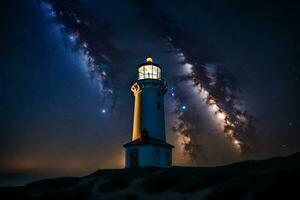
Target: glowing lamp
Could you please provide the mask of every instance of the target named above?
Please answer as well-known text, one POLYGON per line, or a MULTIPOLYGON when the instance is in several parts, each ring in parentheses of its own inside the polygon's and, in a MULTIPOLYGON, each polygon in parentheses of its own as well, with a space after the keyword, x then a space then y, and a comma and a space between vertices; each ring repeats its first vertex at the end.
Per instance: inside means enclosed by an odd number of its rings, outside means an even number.
POLYGON ((149 79, 154 79, 161 80, 161 69, 159 65, 153 63, 153 59, 150 57, 149 56, 146 60, 146 63, 143 64, 138 67, 138 80, 149 79))
POLYGON ((151 62, 152 64, 153 60, 151 57, 150 58, 149 56, 146 60, 146 62, 151 62))

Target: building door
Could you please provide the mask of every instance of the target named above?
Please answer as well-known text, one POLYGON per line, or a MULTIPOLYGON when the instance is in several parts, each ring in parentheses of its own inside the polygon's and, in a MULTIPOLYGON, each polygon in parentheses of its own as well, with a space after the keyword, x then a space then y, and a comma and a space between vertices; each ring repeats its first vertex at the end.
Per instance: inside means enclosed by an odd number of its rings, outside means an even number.
POLYGON ((155 148, 154 155, 154 163, 158 165, 162 164, 160 162, 160 150, 156 149, 155 148))
POLYGON ((165 163, 167 166, 171 166, 172 162, 172 158, 171 151, 168 151, 168 149, 165 153, 165 163))
POLYGON ((139 167, 139 153, 138 149, 134 149, 136 150, 131 150, 130 153, 130 167, 136 168, 134 167, 139 167))

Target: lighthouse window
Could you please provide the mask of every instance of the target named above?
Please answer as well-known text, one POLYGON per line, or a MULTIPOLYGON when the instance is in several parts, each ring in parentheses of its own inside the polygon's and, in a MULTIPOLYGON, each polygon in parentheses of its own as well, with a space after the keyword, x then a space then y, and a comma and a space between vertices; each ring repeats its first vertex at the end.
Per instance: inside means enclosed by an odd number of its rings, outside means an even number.
POLYGON ((139 72, 139 79, 144 79, 144 73, 139 72))
POLYGON ((160 68, 154 65, 145 65, 141 66, 138 70, 138 78, 139 80, 144 79, 161 79, 160 70, 160 68))
POLYGON ((157 102, 157 109, 160 110, 161 108, 161 106, 160 102, 157 102))
POLYGON ((154 80, 155 79, 159 79, 158 74, 158 70, 159 68, 155 66, 151 66, 153 67, 152 72, 154 80))
POLYGON ((144 66, 145 74, 145 78, 148 79, 152 79, 153 77, 152 69, 152 65, 146 65, 144 66))

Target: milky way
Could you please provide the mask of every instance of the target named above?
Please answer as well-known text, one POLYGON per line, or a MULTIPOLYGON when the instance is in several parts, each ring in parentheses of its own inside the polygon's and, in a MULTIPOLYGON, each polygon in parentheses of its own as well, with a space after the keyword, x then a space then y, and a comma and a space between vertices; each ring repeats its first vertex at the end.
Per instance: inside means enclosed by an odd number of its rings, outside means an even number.
MULTIPOLYGON (((194 129, 192 119, 196 111, 188 108, 182 97, 182 90, 176 87, 185 82, 191 82, 192 84, 183 87, 192 87, 193 91, 193 98, 200 103, 205 103, 209 108, 207 114, 214 116, 215 126, 220 126, 220 130, 224 132, 224 138, 228 139, 236 151, 243 156, 250 156, 255 145, 254 136, 255 130, 253 126, 253 118, 248 113, 236 95, 238 87, 234 84, 234 80, 222 70, 222 65, 218 63, 213 63, 211 59, 203 52, 195 51, 193 46, 189 45, 189 40, 192 41, 193 37, 186 31, 176 28, 170 16, 153 5, 148 1, 132 1, 142 9, 141 14, 137 18, 147 24, 150 29, 158 34, 162 41, 173 55, 180 68, 178 69, 183 75, 173 76, 174 86, 171 90, 171 95, 175 103, 173 108, 176 119, 172 128, 173 132, 178 135, 178 140, 182 147, 182 153, 197 164, 206 155, 202 155, 203 145, 203 141, 198 141, 197 136, 199 131, 194 129)), ((114 60, 122 55, 111 43, 111 34, 110 25, 97 19, 81 10, 80 1, 71 1, 67 0, 63 1, 50 0, 48 1, 41 1, 41 7, 44 9, 50 20, 57 25, 64 34, 66 38, 72 42, 72 47, 77 51, 82 52, 82 58, 86 64, 86 69, 91 79, 95 81, 97 85, 104 102, 100 109, 103 115, 114 105, 114 95, 115 69, 113 69, 114 60)))
POLYGON ((85 70, 93 81, 97 84, 99 92, 103 98, 102 100, 103 104, 100 110, 104 115, 113 105, 114 93, 112 89, 113 81, 113 76, 111 62, 111 55, 118 56, 118 52, 112 46, 109 42, 109 26, 100 22, 91 16, 85 15, 87 14, 80 11, 80 1, 70 1, 41 1, 41 6, 48 17, 49 22, 55 25, 63 34, 66 40, 69 40, 71 43, 70 47, 82 54, 81 60, 84 62, 85 70))

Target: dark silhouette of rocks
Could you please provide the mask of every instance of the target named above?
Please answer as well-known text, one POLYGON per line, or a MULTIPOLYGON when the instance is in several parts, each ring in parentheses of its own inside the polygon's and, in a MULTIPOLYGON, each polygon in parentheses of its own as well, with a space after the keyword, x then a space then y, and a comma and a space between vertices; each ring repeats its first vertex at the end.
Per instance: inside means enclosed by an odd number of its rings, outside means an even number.
POLYGON ((300 187, 298 183, 300 176, 300 153, 295 154, 287 157, 279 157, 266 160, 254 161, 246 161, 218 167, 187 167, 159 168, 124 169, 106 170, 99 170, 88 176, 80 178, 74 178, 70 177, 53 179, 48 179, 30 183, 24 186, 14 187, 0 187, 0 199, 76 199, 167 199, 207 199, 211 200, 218 199, 299 199, 298 194, 300 187))

